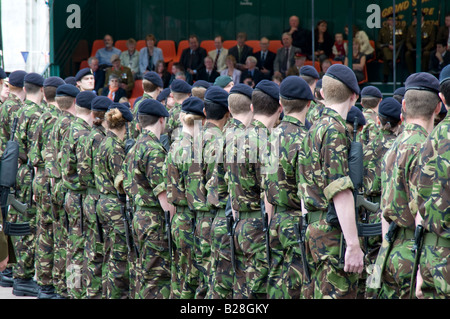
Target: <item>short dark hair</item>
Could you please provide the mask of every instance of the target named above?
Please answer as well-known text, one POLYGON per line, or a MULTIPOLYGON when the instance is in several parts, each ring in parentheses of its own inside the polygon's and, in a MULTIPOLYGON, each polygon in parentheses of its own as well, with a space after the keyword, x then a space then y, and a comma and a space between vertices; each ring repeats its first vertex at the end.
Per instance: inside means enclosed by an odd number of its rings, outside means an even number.
POLYGON ((55 101, 56 93, 57 88, 53 86, 46 86, 48 87, 44 87, 44 95, 47 102, 53 102, 55 101))
POLYGON ((24 86, 26 90, 27 94, 34 94, 38 92, 41 88, 40 86, 27 82, 26 83, 25 81, 24 86))
POLYGON ((253 113, 258 114, 270 116, 274 114, 278 109, 280 105, 278 100, 275 99, 263 92, 258 90, 254 90, 252 94, 253 113))
POLYGON ((450 105, 450 81, 446 81, 440 85, 440 91, 444 97, 446 101, 447 105, 450 105))
POLYGON ((204 101, 204 106, 206 114, 206 119, 215 120, 219 120, 223 119, 226 114, 228 113, 228 109, 224 108, 224 106, 218 104, 207 100, 204 101))
POLYGON ((159 119, 159 117, 153 115, 143 114, 138 114, 138 120, 140 124, 141 128, 142 128, 146 127, 150 125, 154 125, 159 119))

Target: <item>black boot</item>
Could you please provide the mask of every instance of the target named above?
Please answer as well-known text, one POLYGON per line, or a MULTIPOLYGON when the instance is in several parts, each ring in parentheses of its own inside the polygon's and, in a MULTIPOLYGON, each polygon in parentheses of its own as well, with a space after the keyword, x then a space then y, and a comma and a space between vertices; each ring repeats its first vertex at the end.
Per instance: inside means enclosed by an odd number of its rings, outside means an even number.
POLYGON ((35 297, 38 295, 39 291, 39 285, 32 279, 28 279, 16 278, 14 279, 13 292, 12 290, 13 295, 18 296, 31 296, 35 297))
POLYGON ((12 273, 12 268, 7 268, 2 272, 0 272, 0 286, 5 287, 13 287, 13 282, 14 284, 12 273))
POLYGON ((53 285, 42 285, 44 286, 40 286, 39 292, 37 296, 37 299, 55 299, 56 294, 53 285))

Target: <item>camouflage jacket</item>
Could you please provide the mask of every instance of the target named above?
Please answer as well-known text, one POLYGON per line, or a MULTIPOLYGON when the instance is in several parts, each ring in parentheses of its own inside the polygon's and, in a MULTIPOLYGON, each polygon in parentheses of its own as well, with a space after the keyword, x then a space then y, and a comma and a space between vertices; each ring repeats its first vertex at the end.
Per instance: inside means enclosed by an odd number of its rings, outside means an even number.
POLYGON ((406 124, 402 133, 394 142, 391 148, 387 151, 383 160, 381 175, 381 186, 382 190, 380 207, 384 218, 389 222, 393 221, 398 225, 402 227, 413 229, 415 228, 415 212, 411 210, 410 203, 412 201, 409 183, 413 176, 417 162, 417 157, 421 147, 428 135, 425 129, 421 126, 414 124, 406 124))
POLYGON ((326 211, 335 194, 347 189, 353 189, 353 184, 349 176, 348 159, 348 154, 350 142, 345 120, 333 109, 325 107, 320 120, 311 127, 303 141, 301 151, 299 155, 299 181, 300 179, 299 197, 303 198, 305 207, 307 211, 326 211))
POLYGON ((366 122, 366 123, 363 128, 358 134, 359 140, 362 144, 364 149, 371 141, 375 139, 378 134, 380 130, 380 129, 377 124, 377 113, 372 109, 363 108, 363 114, 365 118, 366 122))
POLYGON ((364 149, 364 175, 363 182, 364 192, 366 196, 381 196, 381 168, 382 160, 386 152, 390 148, 397 137, 392 131, 382 129, 374 140, 369 143, 364 149))
POLYGON ((126 156, 123 169, 124 173, 124 188, 129 197, 133 199, 134 204, 138 206, 161 208, 158 198, 159 194, 166 190, 167 186, 166 183, 167 179, 165 167, 166 151, 155 134, 148 130, 144 129, 137 139, 136 143, 126 156))
POLYGON ((123 180, 123 163, 125 158, 124 141, 111 131, 108 131, 105 138, 100 145, 94 163, 94 167, 95 185, 100 194, 107 195, 117 195, 118 193, 125 194, 120 184, 123 180))
POLYGON ((17 128, 16 139, 19 144, 19 159, 23 162, 21 163, 26 163, 28 159, 28 154, 31 142, 36 131, 37 122, 42 114, 43 110, 41 106, 35 103, 25 99, 24 106, 16 111, 14 116, 19 118, 18 124, 17 128))
POLYGON ((100 144, 106 137, 106 129, 102 125, 98 126, 93 126, 88 136, 80 136, 81 155, 78 159, 78 163, 79 177, 81 183, 85 185, 89 188, 96 188, 95 184, 94 167, 94 161, 99 149, 100 144))
POLYGON ((62 146, 62 142, 66 139, 68 135, 71 122, 75 121, 76 117, 70 113, 66 111, 61 111, 60 116, 56 120, 50 132, 48 142, 45 148, 45 166, 48 176, 51 178, 61 179, 61 168, 62 146))
POLYGON ((166 160, 167 170, 167 196, 169 202, 176 206, 188 206, 190 210, 201 211, 210 211, 206 201, 206 192, 201 165, 201 148, 199 156, 199 146, 194 144, 194 138, 188 133, 182 132, 176 140, 172 144, 166 160))
POLYGON ((224 139, 216 139, 217 142, 223 141, 225 143, 222 146, 223 152, 221 160, 218 161, 215 166, 211 176, 207 182, 206 188, 207 192, 207 200, 210 205, 217 208, 225 208, 228 198, 229 193, 228 190, 228 178, 226 178, 226 173, 224 164, 225 158, 226 149, 226 145, 236 143, 235 137, 241 132, 245 131, 246 128, 244 124, 234 118, 230 118, 224 128, 224 139))
POLYGON ((307 112, 306 119, 311 125, 317 122, 320 118, 322 114, 323 110, 325 106, 321 103, 316 101, 311 101, 311 103, 310 107, 307 112))
POLYGON ((181 121, 179 118, 179 116, 181 112, 181 104, 175 103, 175 104, 173 108, 169 110, 169 118, 168 118, 164 134, 168 134, 169 140, 172 142, 177 139, 181 132, 181 121))
POLYGON ((423 225, 427 230, 445 238, 450 239, 450 216, 449 212, 450 202, 449 175, 448 170, 450 166, 450 117, 448 114, 431 133, 420 151, 418 162, 418 167, 420 170, 417 180, 416 189, 417 196, 415 196, 418 206, 419 212, 423 218, 423 225))
POLYGON ((227 173, 228 187, 232 200, 232 206, 235 211, 242 212, 257 211, 261 209, 261 201, 264 195, 263 180, 264 168, 268 163, 269 157, 268 148, 270 133, 263 123, 257 120, 253 120, 247 130, 240 131, 236 130, 235 138, 231 143, 227 140, 225 152, 225 168, 227 173))
MULTIPOLYGON (((7 143, 10 138, 11 131, 15 113, 25 104, 15 95, 10 93, 9 96, 0 107, 0 138, 1 142, 0 149, 0 156, 2 155, 7 143)), ((15 136, 17 141, 17 133, 15 136)))
POLYGON ((286 207, 297 210, 301 210, 301 199, 298 195, 298 189, 299 177, 297 173, 298 159, 301 144, 308 131, 303 123, 297 119, 288 115, 285 115, 279 126, 271 133, 271 147, 278 147, 278 152, 271 152, 270 163, 279 165, 273 171, 269 171, 265 179, 265 190, 268 202, 274 205, 286 207))
POLYGON ((86 186, 80 176, 83 172, 79 170, 79 164, 82 159, 81 159, 83 147, 81 136, 89 136, 91 129, 90 125, 81 118, 77 117, 76 120, 71 123, 68 136, 63 141, 62 145, 61 172, 65 187, 70 190, 75 191, 81 191, 86 190, 86 186))
POLYGON ((33 166, 38 167, 45 167, 45 157, 46 159, 45 149, 49 140, 50 134, 51 131, 55 122, 61 113, 61 112, 56 106, 51 104, 47 104, 46 111, 40 116, 36 125, 36 131, 31 142, 30 150, 28 156, 33 166))

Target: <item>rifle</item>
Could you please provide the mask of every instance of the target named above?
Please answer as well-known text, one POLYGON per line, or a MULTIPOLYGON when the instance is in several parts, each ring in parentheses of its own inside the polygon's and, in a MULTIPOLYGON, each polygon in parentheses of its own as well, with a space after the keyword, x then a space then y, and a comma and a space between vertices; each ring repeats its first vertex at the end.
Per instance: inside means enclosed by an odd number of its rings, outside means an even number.
POLYGON ((118 192, 118 197, 121 204, 121 208, 120 209, 125 230, 125 233, 126 241, 129 253, 130 253, 134 250, 136 254, 136 257, 139 258, 139 253, 132 236, 132 230, 130 218, 128 215, 129 205, 129 201, 127 196, 123 195, 118 192))
POLYGON ((172 244, 171 227, 170 212, 168 211, 164 211, 165 221, 166 235, 167 235, 169 254, 171 261, 172 259, 172 244))
POLYGON ((29 207, 32 207, 33 205, 33 195, 34 197, 33 190, 33 186, 32 188, 33 181, 35 176, 34 167, 32 164, 30 159, 28 158, 27 162, 27 166, 30 171, 31 178, 30 187, 29 203, 29 207))
POLYGON ((410 299, 414 299, 413 298, 415 294, 415 287, 418 269, 419 264, 420 262, 420 258, 422 250, 424 234, 424 227, 421 225, 417 225, 415 231, 414 240, 414 244, 412 250, 415 254, 415 258, 413 266, 413 270, 411 276, 410 295, 410 299))
POLYGON ((228 235, 230 238, 231 261, 234 272, 235 270, 236 272, 236 265, 235 248, 234 241, 235 229, 237 224, 239 220, 239 218, 238 217, 235 221, 232 213, 231 202, 231 196, 229 196, 226 206, 225 211, 225 213, 227 221, 227 227, 228 235))
POLYGON ((127 138, 125 142, 125 148, 124 146, 125 152, 126 155, 134 145, 136 143, 134 139, 130 137, 128 122, 126 124, 126 134, 127 138))
POLYGON ((82 194, 79 194, 78 198, 80 209, 80 234, 83 235, 84 224, 83 211, 83 205, 82 194))
POLYGON ((301 257, 303 266, 304 274, 306 281, 308 285, 311 281, 311 277, 307 260, 306 255, 305 235, 307 226, 305 217, 301 215, 300 220, 300 222, 294 224, 294 232, 297 237, 297 241, 299 245, 301 252, 301 257))
POLYGON ((266 255, 268 266, 269 268, 271 264, 271 260, 270 241, 270 230, 268 220, 268 215, 265 209, 265 207, 264 200, 261 200, 261 215, 263 223, 263 231, 265 234, 265 239, 266 255))
POLYGON ((94 202, 94 208, 96 220, 98 234, 99 236, 99 241, 100 243, 104 243, 103 232, 102 226, 96 210, 98 201, 97 198, 94 202))
POLYGON ((3 227, 5 235, 16 236, 24 236, 32 233, 28 222, 20 224, 16 223, 11 223, 7 221, 8 210, 9 204, 22 213, 25 213, 27 209, 27 205, 20 202, 15 198, 14 193, 11 193, 11 188, 15 187, 18 169, 19 147, 18 143, 14 141, 14 137, 18 122, 18 118, 14 118, 10 139, 7 143, 1 159, 0 174, 0 207, 3 219, 3 227))

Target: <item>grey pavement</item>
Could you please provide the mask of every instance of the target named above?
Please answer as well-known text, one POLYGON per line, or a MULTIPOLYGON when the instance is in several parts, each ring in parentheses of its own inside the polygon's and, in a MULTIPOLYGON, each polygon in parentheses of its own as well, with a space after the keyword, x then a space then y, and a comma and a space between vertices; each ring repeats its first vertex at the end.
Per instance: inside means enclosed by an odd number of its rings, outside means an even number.
POLYGON ((13 295, 12 290, 14 288, 10 287, 6 288, 7 287, 1 287, 0 285, 0 300, 7 299, 38 299, 35 297, 24 296, 22 297, 13 295))

